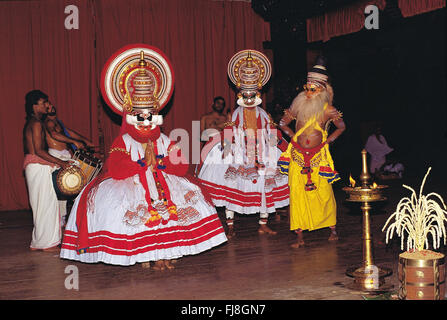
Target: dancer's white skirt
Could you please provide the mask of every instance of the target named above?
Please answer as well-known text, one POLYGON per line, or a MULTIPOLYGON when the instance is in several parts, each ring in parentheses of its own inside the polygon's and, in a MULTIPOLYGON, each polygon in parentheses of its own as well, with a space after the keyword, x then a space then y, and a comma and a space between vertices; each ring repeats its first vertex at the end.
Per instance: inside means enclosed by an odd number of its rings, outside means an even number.
MULTIPOLYGON (((216 207, 224 206, 228 210, 234 211, 243 214, 270 213, 275 212, 276 208, 280 208, 289 205, 289 198, 288 177, 279 173, 279 171, 275 166, 267 168, 263 171, 256 171, 253 165, 249 165, 239 164, 237 160, 230 153, 223 159, 220 145, 218 142, 210 151, 206 157, 198 175, 202 183, 206 187, 216 207)), ((277 155, 281 155, 280 150, 277 155)))
MULTIPOLYGON (((215 207, 206 202, 199 188, 185 178, 163 173, 169 188, 173 203, 177 206, 178 216, 178 221, 169 220, 169 213, 159 210, 163 222, 156 226, 150 228, 145 225, 149 215, 145 198, 145 192, 137 175, 123 180, 108 179, 99 184, 93 198, 89 203, 87 216, 89 237, 89 247, 86 253, 78 254, 77 249, 77 240, 78 232, 76 224, 76 213, 81 193, 76 199, 65 230, 60 257, 64 258, 89 263, 101 262, 118 265, 132 265, 139 262, 156 261, 162 259, 174 259, 187 255, 197 254, 219 245, 227 240, 215 207)), ((158 194, 152 175, 148 172, 147 179, 151 196, 158 194)))

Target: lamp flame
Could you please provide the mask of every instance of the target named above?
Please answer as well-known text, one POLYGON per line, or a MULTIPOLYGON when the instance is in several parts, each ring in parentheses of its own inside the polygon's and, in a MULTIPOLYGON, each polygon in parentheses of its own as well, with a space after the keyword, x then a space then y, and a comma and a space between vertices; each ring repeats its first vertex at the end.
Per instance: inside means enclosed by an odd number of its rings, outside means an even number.
POLYGON ((356 182, 352 177, 351 175, 349 176, 350 186, 354 188, 356 183, 356 182))
POLYGON ((375 189, 379 186, 374 182, 372 186, 372 189, 375 189))

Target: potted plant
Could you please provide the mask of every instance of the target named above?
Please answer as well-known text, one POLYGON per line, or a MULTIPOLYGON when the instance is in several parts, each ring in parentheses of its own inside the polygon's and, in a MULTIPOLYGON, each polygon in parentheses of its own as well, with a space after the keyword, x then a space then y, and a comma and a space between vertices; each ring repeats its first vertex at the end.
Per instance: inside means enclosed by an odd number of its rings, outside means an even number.
POLYGON ((446 206, 440 195, 433 192, 426 195, 422 194, 423 187, 432 168, 429 168, 423 180, 418 196, 413 188, 403 185, 412 192, 411 197, 405 197, 400 200, 395 211, 387 220, 382 230, 386 230, 386 244, 392 238, 395 232, 401 239, 401 250, 404 251, 404 243, 406 243, 406 251, 400 254, 398 270, 399 282, 399 298, 410 300, 439 300, 444 299, 445 290, 444 283, 445 275, 444 254, 429 250, 429 241, 431 237, 434 250, 438 249, 442 238, 446 245, 446 233, 445 222, 447 218, 446 206))

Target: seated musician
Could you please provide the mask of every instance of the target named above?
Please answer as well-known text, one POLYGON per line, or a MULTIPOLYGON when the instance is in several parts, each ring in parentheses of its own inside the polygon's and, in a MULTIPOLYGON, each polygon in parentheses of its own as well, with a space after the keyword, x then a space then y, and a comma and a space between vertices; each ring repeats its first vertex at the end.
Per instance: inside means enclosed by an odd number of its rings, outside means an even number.
POLYGON ((202 136, 201 140, 206 142, 213 136, 217 134, 222 131, 225 127, 227 122, 231 120, 231 116, 228 116, 225 111, 225 99, 220 96, 216 96, 213 101, 212 107, 212 111, 203 115, 200 120, 200 131, 202 136), (208 129, 215 129, 215 131, 204 131, 208 129))

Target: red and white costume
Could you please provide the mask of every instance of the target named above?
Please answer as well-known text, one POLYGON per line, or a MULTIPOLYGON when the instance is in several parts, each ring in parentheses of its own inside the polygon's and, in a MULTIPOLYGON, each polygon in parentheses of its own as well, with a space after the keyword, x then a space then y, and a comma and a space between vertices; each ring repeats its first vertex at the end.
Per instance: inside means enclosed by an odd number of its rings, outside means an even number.
MULTIPOLYGON (((232 115, 234 126, 227 127, 232 133, 232 142, 231 151, 226 157, 222 157, 223 151, 219 142, 209 152, 202 166, 198 177, 202 180, 202 184, 206 187, 216 206, 222 206, 229 210, 244 214, 267 213, 274 213, 275 209, 289 205, 289 198, 288 179, 279 173, 276 165, 282 151, 275 145, 268 145, 272 135, 278 132, 270 123, 270 119, 267 113, 260 107, 254 107, 260 135, 257 147, 264 151, 262 155, 267 155, 272 161, 265 163, 263 156, 258 154, 258 160, 253 161, 247 154, 247 149, 244 126, 244 107, 238 107, 232 115), (259 169, 256 165, 255 161, 262 162, 265 168, 259 169)), ((280 140, 283 145, 288 146, 284 140, 280 140)))
POLYGON ((228 74, 233 83, 241 90, 238 96, 238 108, 233 112, 231 121, 221 134, 221 142, 214 138, 204 149, 210 149, 202 165, 198 176, 208 191, 216 206, 225 206, 227 219, 233 219, 234 211, 243 214, 251 214, 260 213, 260 217, 265 219, 278 208, 289 205, 289 198, 288 179, 279 173, 277 162, 282 152, 280 147, 287 148, 287 142, 282 139, 280 131, 276 129, 269 114, 258 105, 262 102, 258 90, 269 80, 271 73, 271 67, 267 57, 255 50, 243 50, 234 55, 228 66, 228 74), (209 145, 219 142, 212 147, 209 145))
POLYGON ((86 186, 76 199, 66 227, 60 257, 90 263, 101 262, 119 265, 131 265, 141 262, 176 259, 186 255, 197 254, 223 243, 227 240, 217 213, 213 205, 205 199, 204 195, 198 186, 185 177, 188 168, 187 164, 174 164, 172 158, 178 156, 178 150, 165 135, 160 133, 161 116, 157 113, 168 101, 172 93, 173 77, 169 62, 162 52, 153 47, 140 44, 124 47, 108 61, 103 72, 103 94, 110 106, 119 110, 120 104, 124 116, 121 133, 113 143, 103 170, 91 183, 86 186), (146 144, 151 145, 154 162, 147 160, 146 144), (120 90, 120 82, 124 82, 124 90, 120 90))

